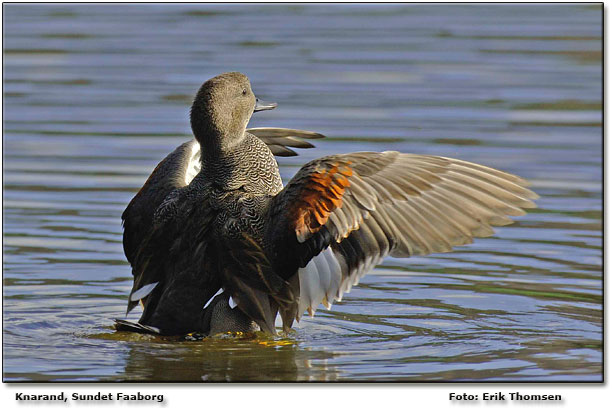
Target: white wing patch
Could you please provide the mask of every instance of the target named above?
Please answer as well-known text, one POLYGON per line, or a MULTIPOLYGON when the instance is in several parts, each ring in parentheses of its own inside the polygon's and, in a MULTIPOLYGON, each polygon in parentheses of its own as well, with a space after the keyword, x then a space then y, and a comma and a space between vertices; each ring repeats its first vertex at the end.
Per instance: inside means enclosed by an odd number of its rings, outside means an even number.
POLYGON ((317 307, 321 303, 329 310, 333 302, 341 299, 342 294, 341 287, 343 284, 343 275, 341 266, 339 260, 340 255, 335 254, 330 246, 328 247, 311 260, 304 268, 300 268, 298 272, 300 287, 300 295, 298 308, 297 319, 306 311, 313 317, 317 307))
POLYGON ((130 301, 137 301, 144 298, 145 297, 151 293, 159 283, 160 282, 156 282, 149 284, 145 285, 136 291, 132 293, 130 297, 130 301))
POLYGON ((312 318, 317 308, 321 302, 329 311, 334 301, 341 301, 344 293, 349 293, 352 287, 358 284, 360 279, 369 272, 379 263, 383 256, 370 256, 355 268, 349 271, 346 263, 342 255, 333 251, 331 247, 328 247, 315 257, 303 268, 299 268, 298 272, 300 287, 300 295, 296 319, 299 320, 306 310, 312 318))
POLYGON ((200 146, 197 141, 193 141, 192 151, 185 174, 185 182, 187 186, 193 179, 201 170, 200 153, 200 146))

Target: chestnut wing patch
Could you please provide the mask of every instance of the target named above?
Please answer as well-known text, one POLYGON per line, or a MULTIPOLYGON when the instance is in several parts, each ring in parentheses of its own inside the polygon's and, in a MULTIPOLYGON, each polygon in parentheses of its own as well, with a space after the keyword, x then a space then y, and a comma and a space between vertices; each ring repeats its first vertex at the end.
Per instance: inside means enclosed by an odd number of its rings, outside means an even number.
POLYGON ((289 210, 288 215, 293 224, 298 242, 302 243, 309 237, 320 230, 327 223, 332 211, 342 207, 342 201, 347 188, 351 185, 350 178, 354 173, 350 167, 351 161, 333 163, 309 174, 304 178, 302 188, 289 210))

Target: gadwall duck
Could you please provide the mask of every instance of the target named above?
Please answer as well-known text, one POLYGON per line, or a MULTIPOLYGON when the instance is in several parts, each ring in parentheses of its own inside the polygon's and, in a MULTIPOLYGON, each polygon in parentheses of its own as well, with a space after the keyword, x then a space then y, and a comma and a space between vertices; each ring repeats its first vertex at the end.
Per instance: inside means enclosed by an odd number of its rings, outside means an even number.
POLYGON ((451 158, 395 152, 361 152, 328 156, 306 163, 284 187, 274 155, 295 155, 292 149, 313 147, 306 139, 321 138, 320 134, 299 130, 275 128, 245 129, 253 112, 274 108, 276 104, 258 102, 245 75, 233 71, 210 79, 200 87, 189 114, 195 139, 180 146, 161 161, 121 216, 124 224, 123 246, 135 280, 128 300, 128 312, 141 302, 144 310, 138 324, 118 319, 116 328, 171 335, 197 332, 206 335, 228 332, 263 331, 274 334, 276 315, 280 314, 285 332, 307 311, 312 317, 320 304, 328 308, 387 256, 406 257, 451 251, 454 246, 471 243, 474 237, 492 236, 494 227, 512 223, 508 216, 524 215, 523 208, 533 208, 536 194, 526 188, 523 178, 480 165, 451 158))

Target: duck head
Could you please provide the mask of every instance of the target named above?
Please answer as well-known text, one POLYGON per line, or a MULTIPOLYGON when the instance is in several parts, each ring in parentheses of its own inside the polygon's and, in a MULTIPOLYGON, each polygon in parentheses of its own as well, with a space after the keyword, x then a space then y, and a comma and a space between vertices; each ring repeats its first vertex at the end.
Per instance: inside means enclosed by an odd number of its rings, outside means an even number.
POLYGON ((238 72, 228 72, 207 80, 200 88, 194 100, 191 110, 191 126, 195 137, 201 146, 205 147, 204 151, 227 150, 238 144, 244 137, 246 127, 253 112, 272 109, 276 107, 276 103, 268 103, 258 100, 253 93, 248 77, 238 72))

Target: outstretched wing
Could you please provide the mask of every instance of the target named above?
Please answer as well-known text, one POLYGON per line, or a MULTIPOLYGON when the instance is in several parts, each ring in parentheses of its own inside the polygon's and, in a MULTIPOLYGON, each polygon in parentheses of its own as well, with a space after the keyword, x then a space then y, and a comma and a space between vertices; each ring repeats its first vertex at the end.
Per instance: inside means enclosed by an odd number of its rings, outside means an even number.
POLYGON ((513 221, 507 216, 524 215, 523 208, 533 208, 536 194, 526 188, 527 183, 519 177, 487 167, 459 160, 441 157, 389 152, 380 153, 368 152, 329 156, 311 162, 305 165, 273 200, 269 210, 270 226, 267 232, 276 258, 275 270, 284 271, 284 278, 299 286, 299 303, 294 317, 299 319, 306 309, 312 314, 321 302, 328 307, 386 256, 403 257, 451 251, 454 246, 470 243, 474 237, 484 237, 493 234, 492 226, 506 225, 513 221), (297 271, 298 279, 290 277, 297 271))

